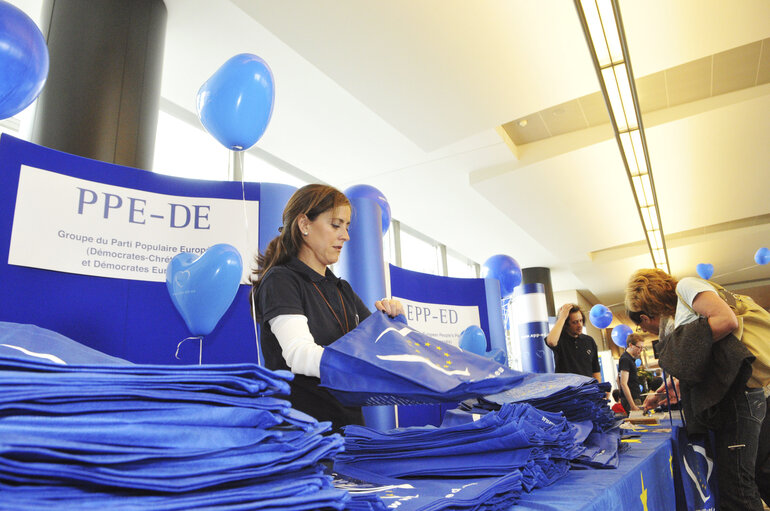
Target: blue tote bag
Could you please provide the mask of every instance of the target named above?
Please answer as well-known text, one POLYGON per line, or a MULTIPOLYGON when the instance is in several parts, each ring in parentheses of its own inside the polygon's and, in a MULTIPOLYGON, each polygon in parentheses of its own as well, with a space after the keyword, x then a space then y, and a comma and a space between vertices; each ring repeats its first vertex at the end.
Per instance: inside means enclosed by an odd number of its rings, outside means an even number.
POLYGON ((381 313, 374 313, 356 328, 324 349, 320 368, 321 386, 328 388, 343 404, 350 406, 378 404, 392 404, 449 402, 501 392, 515 385, 524 378, 524 373, 512 370, 496 362, 434 339, 411 328, 399 318, 392 319, 381 313))

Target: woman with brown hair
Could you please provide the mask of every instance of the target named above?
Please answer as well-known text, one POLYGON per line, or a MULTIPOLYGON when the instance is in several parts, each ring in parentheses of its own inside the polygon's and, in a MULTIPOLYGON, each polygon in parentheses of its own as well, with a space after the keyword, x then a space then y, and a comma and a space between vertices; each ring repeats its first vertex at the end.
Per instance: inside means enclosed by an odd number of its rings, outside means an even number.
MULTIPOLYGON (((280 234, 270 242, 265 252, 257 256, 257 267, 253 274, 252 298, 257 319, 261 325, 261 345, 268 369, 290 370, 296 375, 291 384, 290 400, 294 408, 309 414, 320 421, 331 421, 335 430, 347 424, 363 424, 360 408, 344 407, 327 390, 320 387, 320 363, 323 348, 353 329, 371 313, 347 282, 335 276, 328 266, 337 262, 344 243, 349 239, 348 231, 351 219, 351 204, 340 191, 330 186, 311 184, 297 190, 288 201, 282 216, 283 224, 279 229, 280 234)), ((404 312, 399 301, 383 299, 374 303, 375 308, 393 317, 404 312)))
POLYGON ((633 273, 627 284, 625 302, 629 317, 645 331, 660 334, 661 367, 679 379, 689 433, 698 427, 712 429, 715 438, 714 459, 717 469, 720 501, 719 510, 763 510, 762 498, 770 504, 770 419, 767 412, 770 401, 770 340, 763 335, 762 323, 770 323, 770 315, 747 299, 737 309, 743 313, 740 330, 738 318, 726 299, 734 306, 744 299, 706 281, 691 276, 678 281, 660 269, 643 269, 633 273), (751 313, 753 320, 748 320, 747 311, 751 313))

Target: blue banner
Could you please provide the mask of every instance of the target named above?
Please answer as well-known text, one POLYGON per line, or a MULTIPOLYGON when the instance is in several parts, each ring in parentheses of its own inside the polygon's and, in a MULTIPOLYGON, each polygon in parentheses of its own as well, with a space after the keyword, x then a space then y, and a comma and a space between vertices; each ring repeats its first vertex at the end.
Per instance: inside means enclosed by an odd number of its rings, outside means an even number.
MULTIPOLYGON (((183 344, 178 361, 174 357, 177 344, 191 334, 171 301, 165 282, 165 269, 170 259, 179 252, 202 253, 215 242, 205 241, 221 235, 218 225, 229 225, 230 233, 215 241, 242 246, 241 236, 252 240, 255 250, 258 232, 260 245, 277 234, 278 225, 266 226, 265 222, 280 222, 280 213, 268 211, 260 198, 261 184, 182 179, 74 156, 3 135, 0 143, 0 321, 34 324, 55 331, 102 352, 137 363, 198 363, 198 342, 183 344), (30 243, 42 243, 41 248, 30 250, 30 243), (253 211, 253 215, 245 219, 244 210, 253 211)), ((203 363, 257 362, 256 340, 248 303, 249 285, 241 285, 232 305, 203 343, 203 363)), ((282 210, 289 190, 272 188, 268 208, 282 210)), ((254 258, 254 252, 242 254, 246 275, 254 258)))

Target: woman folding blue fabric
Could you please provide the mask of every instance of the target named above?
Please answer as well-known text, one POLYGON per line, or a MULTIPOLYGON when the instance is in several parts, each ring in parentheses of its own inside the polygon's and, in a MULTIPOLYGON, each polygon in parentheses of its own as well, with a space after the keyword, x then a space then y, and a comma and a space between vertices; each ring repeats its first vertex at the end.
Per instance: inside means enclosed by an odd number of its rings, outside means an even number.
MULTIPOLYGON (((299 189, 289 200, 283 214, 280 234, 270 242, 264 254, 258 255, 253 280, 252 302, 255 316, 261 325, 261 344, 266 366, 271 369, 289 369, 296 375, 291 384, 291 402, 294 407, 322 421, 331 421, 335 430, 349 424, 363 424, 361 408, 344 406, 325 389, 319 387, 322 349, 355 328, 370 312, 348 283, 334 275, 328 266, 337 262, 344 244, 349 238, 348 231, 351 219, 350 202, 341 192, 331 186, 312 184, 299 189)), ((402 305, 397 301, 384 299, 375 303, 375 308, 393 317, 403 313, 402 305)))

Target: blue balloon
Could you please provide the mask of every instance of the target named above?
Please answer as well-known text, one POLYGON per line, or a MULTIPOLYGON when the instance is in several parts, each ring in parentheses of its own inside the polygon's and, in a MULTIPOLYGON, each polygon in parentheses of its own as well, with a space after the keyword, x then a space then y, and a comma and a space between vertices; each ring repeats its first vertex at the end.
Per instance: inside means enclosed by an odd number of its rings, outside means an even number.
POLYGON ((713 265, 709 263, 701 263, 696 266, 696 271, 699 276, 703 279, 707 280, 713 275, 714 269, 713 265))
POLYGON ((22 111, 36 99, 43 89, 49 70, 49 55, 44 36, 32 20, 23 11, 4 1, 0 1, 0 119, 11 117, 22 111))
POLYGON ((507 357, 505 352, 501 348, 497 348, 483 354, 485 357, 493 360, 498 363, 502 365, 507 365, 507 357))
POLYGON ((502 299, 509 296, 513 293, 515 287, 521 283, 522 279, 522 274, 520 265, 514 258, 501 254, 491 256, 485 261, 482 267, 482 277, 487 278, 495 278, 500 281, 501 295, 502 299))
POLYGON ((636 367, 640 367, 642 364, 641 359, 636 359, 635 363, 636 365, 636 367))
POLYGON ((178 253, 169 263, 166 273, 167 288, 172 301, 184 320, 190 332, 196 336, 205 336, 212 332, 234 299, 239 287, 243 269, 242 259, 237 249, 230 244, 218 244, 211 247, 199 257, 189 253, 178 253))
POLYGON ((382 233, 383 235, 388 231, 391 220, 391 210, 388 201, 382 192, 376 188, 369 185, 361 184, 359 185, 355 185, 345 190, 344 193, 349 199, 360 198, 366 198, 375 201, 380 207, 382 214, 382 233))
POLYGON ((461 332, 460 336, 459 345, 461 349, 481 356, 485 356, 487 349, 487 342, 485 334, 479 326, 475 325, 471 325, 461 332))
POLYGON ((763 247, 758 249, 755 254, 754 259, 757 264, 764 265, 770 263, 770 249, 766 248, 767 247, 763 247))
POLYGON ((594 326, 600 329, 606 328, 611 324, 613 317, 611 311, 605 306, 601 304, 597 304, 592 307, 589 313, 589 319, 594 326))
POLYGON ((612 329, 611 336, 614 343, 618 346, 624 348, 627 346, 627 338, 633 331, 629 326, 624 324, 620 324, 612 329))
POLYGON ((197 96, 197 110, 199 118, 207 131, 224 146, 235 151, 246 150, 256 143, 262 136, 271 118, 274 101, 274 88, 272 72, 263 59, 255 55, 244 53, 235 56, 226 61, 199 89, 197 96))

